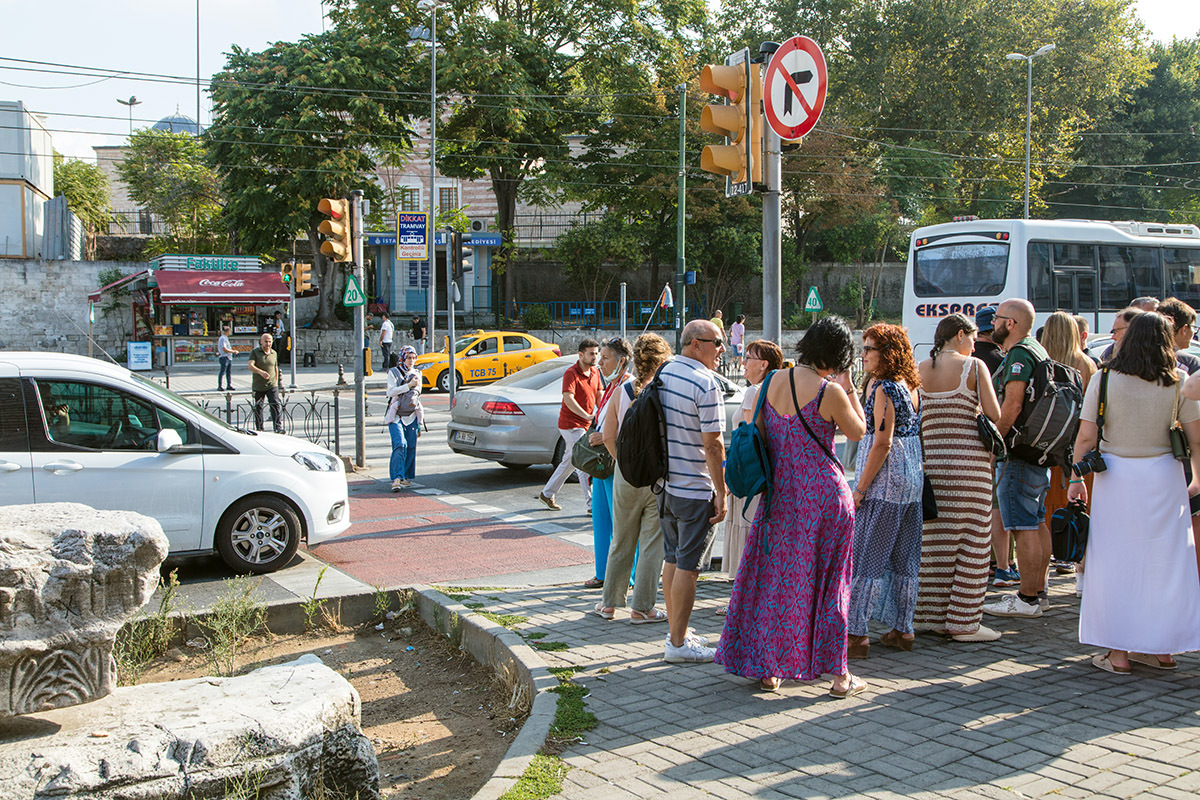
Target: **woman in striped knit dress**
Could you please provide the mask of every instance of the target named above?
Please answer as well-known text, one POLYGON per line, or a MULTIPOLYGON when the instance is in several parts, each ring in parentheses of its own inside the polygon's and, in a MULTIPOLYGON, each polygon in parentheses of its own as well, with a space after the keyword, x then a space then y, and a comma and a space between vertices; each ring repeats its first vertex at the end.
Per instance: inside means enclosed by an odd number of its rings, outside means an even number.
POLYGON ((993 641, 1001 634, 980 624, 987 584, 990 549, 989 517, 992 504, 993 467, 990 455, 979 440, 976 417, 980 409, 995 422, 1000 416, 1000 407, 985 363, 971 356, 978 330, 972 320, 957 312, 943 319, 937 328, 931 357, 919 364, 924 470, 931 482, 937 502, 938 518, 924 523, 918 597, 913 628, 951 635, 954 640, 970 642, 993 641))

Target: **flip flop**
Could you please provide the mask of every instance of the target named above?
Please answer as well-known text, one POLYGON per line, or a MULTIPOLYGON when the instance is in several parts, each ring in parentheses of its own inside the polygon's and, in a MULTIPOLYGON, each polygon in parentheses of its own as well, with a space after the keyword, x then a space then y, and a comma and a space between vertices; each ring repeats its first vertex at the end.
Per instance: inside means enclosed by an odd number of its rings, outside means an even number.
POLYGON ((634 612, 643 615, 639 617, 634 617, 631 613, 630 622, 635 625, 655 623, 668 621, 668 615, 664 612, 656 607, 649 612, 634 612))
POLYGON ((601 603, 597 603, 591 612, 593 614, 607 620, 612 620, 615 615, 615 609, 610 608, 606 609, 601 603))
POLYGON ((1132 673, 1131 667, 1118 667, 1111 662, 1109 654, 1096 655, 1092 660, 1093 665, 1100 669, 1114 674, 1123 675, 1128 675, 1132 673))
POLYGON ((587 580, 582 584, 584 588, 602 588, 604 584, 604 581, 593 577, 587 580))
POLYGON ((775 677, 765 678, 759 680, 759 687, 762 691, 774 693, 778 691, 782 683, 782 679, 775 677))
POLYGON ((863 692, 868 688, 867 682, 854 675, 850 675, 850 686, 845 690, 840 692, 831 688, 828 694, 837 699, 847 699, 863 692))
POLYGON ((1136 663, 1161 670, 1176 670, 1179 664, 1174 660, 1166 662, 1160 661, 1157 656, 1148 654, 1130 652, 1127 657, 1131 663, 1136 663))

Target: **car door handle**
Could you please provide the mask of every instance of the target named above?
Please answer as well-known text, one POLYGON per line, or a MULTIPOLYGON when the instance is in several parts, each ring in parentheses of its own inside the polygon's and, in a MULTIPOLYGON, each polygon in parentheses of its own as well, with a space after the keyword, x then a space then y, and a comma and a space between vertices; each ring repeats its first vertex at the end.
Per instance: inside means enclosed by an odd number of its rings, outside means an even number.
POLYGON ((13 472, 21 469, 21 465, 11 462, 4 461, 0 463, 0 472, 13 472))
POLYGON ((56 473, 61 472, 76 472, 83 469, 83 465, 76 462, 67 461, 61 462, 53 462, 43 465, 43 469, 48 472, 56 473))

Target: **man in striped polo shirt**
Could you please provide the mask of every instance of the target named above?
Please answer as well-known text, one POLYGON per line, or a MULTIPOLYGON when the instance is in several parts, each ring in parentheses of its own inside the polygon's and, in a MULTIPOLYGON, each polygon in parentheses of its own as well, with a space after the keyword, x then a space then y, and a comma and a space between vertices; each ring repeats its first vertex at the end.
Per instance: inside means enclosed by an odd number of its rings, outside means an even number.
POLYGON ((668 476, 664 492, 659 497, 659 516, 664 539, 665 561, 662 580, 670 627, 663 658, 668 662, 711 662, 715 652, 702 637, 692 636, 688 627, 694 602, 701 559, 712 541, 717 523, 725 517, 724 447, 722 434, 725 428, 724 396, 713 372, 725 347, 721 330, 709 320, 693 320, 682 329, 682 354, 667 364, 661 374, 668 447, 668 476))

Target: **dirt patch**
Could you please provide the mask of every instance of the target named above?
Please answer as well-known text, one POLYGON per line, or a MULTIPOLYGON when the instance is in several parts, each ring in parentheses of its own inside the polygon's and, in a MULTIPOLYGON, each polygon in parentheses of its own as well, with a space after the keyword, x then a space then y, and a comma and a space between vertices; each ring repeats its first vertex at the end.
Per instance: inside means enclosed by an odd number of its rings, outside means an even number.
MULTIPOLYGON (((415 615, 387 622, 383 631, 367 628, 343 633, 323 632, 255 639, 240 656, 238 675, 263 666, 290 661, 309 652, 350 681, 362 699, 362 730, 373 743, 379 762, 383 797, 410 800, 458 800, 472 795, 490 778, 525 719, 526 711, 509 708, 510 695, 488 670, 428 628, 415 615)), ((141 683, 168 682, 213 674, 205 654, 196 648, 184 647, 173 650, 145 671, 141 683)))

